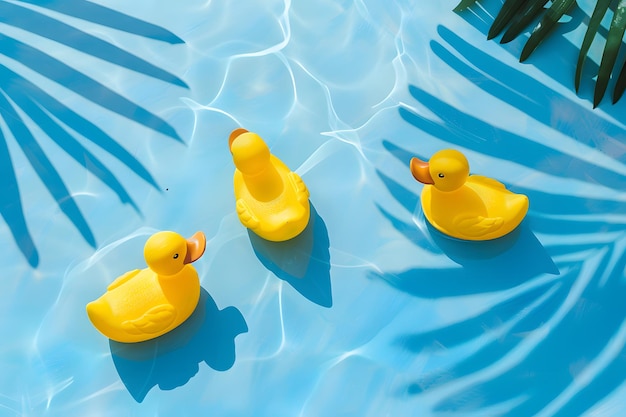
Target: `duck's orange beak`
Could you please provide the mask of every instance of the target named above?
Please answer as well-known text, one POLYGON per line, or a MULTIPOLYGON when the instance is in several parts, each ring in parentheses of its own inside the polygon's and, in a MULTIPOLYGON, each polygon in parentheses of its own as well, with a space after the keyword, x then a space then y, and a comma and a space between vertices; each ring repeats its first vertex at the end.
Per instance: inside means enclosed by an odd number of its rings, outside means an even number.
POLYGON ((422 183, 427 184, 435 184, 429 171, 429 163, 421 160, 415 157, 413 157, 410 162, 410 169, 412 174, 416 180, 422 183))
POLYGON ((230 135, 229 138, 229 149, 233 148, 232 147, 232 144, 235 139, 242 134, 247 132, 249 131, 243 128, 238 128, 234 130, 233 130, 230 135))
POLYGON ((196 232, 193 236, 187 239, 187 253, 184 262, 186 264, 194 262, 202 256, 205 250, 206 246, 206 238, 203 232, 196 232))

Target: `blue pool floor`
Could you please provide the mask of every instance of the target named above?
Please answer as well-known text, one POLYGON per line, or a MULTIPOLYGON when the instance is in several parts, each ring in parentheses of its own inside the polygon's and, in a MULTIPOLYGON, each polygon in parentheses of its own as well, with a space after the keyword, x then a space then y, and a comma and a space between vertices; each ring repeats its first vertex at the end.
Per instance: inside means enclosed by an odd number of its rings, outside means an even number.
POLYGON ((456 2, 355 0, 285 1, 249 0, 237 3, 191 0, 183 3, 63 0, 44 2, 0 0, 1 31, 0 76, 1 253, 0 308, 0 416, 465 416, 622 416, 626 411, 624 376, 626 370, 625 279, 626 136, 623 101, 612 106, 608 97, 592 110, 593 80, 603 45, 594 43, 578 95, 573 90, 573 64, 593 3, 585 0, 524 65, 517 62, 523 39, 504 45, 484 38, 500 3, 486 0, 462 15, 452 12, 456 2), (170 334, 143 344, 125 345, 105 339, 90 323, 84 309, 121 273, 146 266, 142 254, 145 240, 158 230, 174 230, 186 236, 202 230, 208 238, 206 254, 195 263, 202 285, 200 304, 189 320, 170 334), (458 148, 467 156, 472 172, 496 178, 512 190, 529 196, 531 210, 513 234, 493 242, 461 242, 442 236, 427 223, 419 205, 422 186, 413 179, 407 166, 412 155, 425 159, 441 148, 458 148), (310 192, 312 221, 299 238, 279 245, 264 241, 245 229, 237 218, 232 186, 234 167, 227 143, 230 132, 239 126, 260 134, 276 155, 305 180, 310 192))

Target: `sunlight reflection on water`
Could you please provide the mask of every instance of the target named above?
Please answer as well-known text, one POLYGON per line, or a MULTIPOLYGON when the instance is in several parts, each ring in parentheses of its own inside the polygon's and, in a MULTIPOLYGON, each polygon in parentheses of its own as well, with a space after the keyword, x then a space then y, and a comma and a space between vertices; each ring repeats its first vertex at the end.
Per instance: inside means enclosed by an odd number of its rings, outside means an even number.
MULTIPOLYGON (((625 103, 592 111, 587 98, 574 95, 565 69, 550 69, 550 53, 540 48, 527 65, 516 63, 517 45, 485 41, 477 15, 456 15, 452 3, 374 0, 305 2, 248 0, 244 2, 131 3, 114 0, 105 6, 168 30, 185 43, 166 43, 29 3, 26 7, 44 13, 137 55, 187 84, 165 81, 95 57, 46 38, 49 53, 162 119, 141 124, 132 114, 120 115, 45 77, 3 55, 0 61, 112 137, 129 155, 104 151, 78 132, 76 138, 108 167, 138 207, 126 205, 102 179, 72 158, 33 119, 23 118, 80 208, 97 246, 93 249, 50 194, 50 184, 37 176, 12 135, 5 135, 20 188, 25 218, 40 255, 37 269, 29 267, 5 222, 0 224, 3 239, 0 335, 0 414, 9 416, 232 415, 277 416, 488 415, 525 416, 622 415, 626 410, 623 381, 626 365, 623 297, 625 293, 624 128, 618 117, 625 103), (200 229, 207 234, 207 253, 196 264, 203 290, 203 302, 189 323, 168 339, 133 347, 110 343, 89 324, 84 305, 99 296, 111 281, 128 270, 144 267, 143 246, 147 237, 158 230, 175 230, 187 236, 200 229), (470 245, 443 237, 426 223, 419 202, 420 189, 407 167, 412 154, 426 159, 443 147, 459 148, 470 158, 472 172, 494 177, 531 199, 529 215, 515 235, 486 245, 470 245), (274 246, 249 234, 237 220, 232 189, 234 167, 227 144, 229 131, 242 126, 261 135, 276 155, 301 176, 309 188, 315 221, 299 241, 274 246), (131 156, 154 177, 154 185, 130 161, 131 156), (171 126, 182 141, 172 140, 164 126, 171 126)), ((10 27, 7 33, 34 47, 42 36, 10 27)), ((559 40, 567 45, 584 34, 577 28, 559 40)), ((83 0, 58 0, 51 4, 78 4, 83 0)))

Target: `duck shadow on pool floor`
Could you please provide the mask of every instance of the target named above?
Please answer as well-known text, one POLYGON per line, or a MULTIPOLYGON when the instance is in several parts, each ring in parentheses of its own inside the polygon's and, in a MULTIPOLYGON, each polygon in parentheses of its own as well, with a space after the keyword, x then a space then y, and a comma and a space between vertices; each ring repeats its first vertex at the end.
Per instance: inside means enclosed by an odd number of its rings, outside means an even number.
POLYGON ((311 214, 309 223, 302 233, 294 238, 283 242, 274 242, 263 239, 252 232, 248 231, 251 244, 257 257, 266 268, 272 272, 279 278, 287 282, 297 291, 307 299, 323 307, 332 307, 332 295, 330 277, 330 261, 328 232, 325 224, 311 203, 311 214))
POLYGON ((110 340, 111 355, 119 376, 133 398, 138 402, 142 402, 149 391, 157 385, 164 390, 170 390, 186 384, 199 370, 199 363, 203 361, 214 370, 225 371, 231 368, 235 361, 235 337, 248 331, 247 325, 240 311, 232 306, 220 311, 215 302, 205 289, 201 288, 200 300, 194 313, 181 325, 172 331, 155 339, 139 343, 121 343, 110 340))
MULTIPOLYGON (((447 317, 447 312, 435 310, 434 325, 400 334, 393 343, 400 351, 427 359, 423 369, 404 387, 406 395, 419 397, 422 393, 450 390, 433 405, 433 413, 444 415, 536 415, 551 409, 550 415, 561 416, 581 415, 605 399, 623 383, 626 356, 623 344, 614 344, 624 333, 624 267, 626 263, 626 240, 623 222, 615 220, 625 212, 624 204, 615 197, 624 186, 624 177, 608 165, 588 162, 585 158, 562 154, 546 140, 540 143, 517 133, 498 128, 443 101, 417 86, 409 86, 410 95, 440 119, 431 119, 407 107, 399 109, 400 118, 417 129, 415 137, 409 136, 396 143, 383 139, 382 147, 404 165, 408 177, 411 156, 428 157, 420 154, 422 134, 433 136, 455 147, 462 147, 495 159, 523 164, 539 179, 544 175, 591 186, 602 184, 607 190, 606 196, 590 197, 576 187, 560 189, 553 193, 532 185, 510 184, 511 191, 528 195, 532 210, 517 230, 501 239, 485 242, 465 242, 448 238, 430 227, 420 211, 420 188, 407 186, 379 169, 377 173, 393 199, 405 209, 404 215, 396 215, 381 202, 378 206, 382 214, 407 242, 436 257, 447 257, 455 263, 445 268, 416 258, 409 268, 396 273, 373 271, 369 275, 419 299, 459 301, 458 315, 447 317), (474 295, 490 297, 490 305, 474 303, 474 295), (583 375, 589 382, 579 387, 575 384, 583 375)), ((500 64, 498 68, 519 80, 521 94, 515 95, 488 76, 473 70, 456 57, 459 53, 477 67, 495 62, 445 28, 439 28, 439 33, 449 46, 436 42, 431 44, 435 53, 485 91, 518 108, 548 127, 557 129, 590 148, 604 150, 613 145, 607 140, 597 141, 596 132, 607 138, 623 133, 623 129, 606 122, 596 122, 596 115, 545 88, 528 88, 531 79, 500 64), (541 113, 542 103, 560 103, 560 119, 541 113), (564 123, 564 116, 578 123, 564 123)), ((618 162, 623 153, 607 152, 618 162)))
POLYGON ((525 221, 512 232, 499 239, 488 241, 463 241, 445 236, 427 224, 427 229, 432 240, 445 255, 462 268, 419 268, 393 274, 373 274, 399 289, 416 296, 430 298, 458 296, 505 290, 543 273, 559 275, 559 270, 525 221))

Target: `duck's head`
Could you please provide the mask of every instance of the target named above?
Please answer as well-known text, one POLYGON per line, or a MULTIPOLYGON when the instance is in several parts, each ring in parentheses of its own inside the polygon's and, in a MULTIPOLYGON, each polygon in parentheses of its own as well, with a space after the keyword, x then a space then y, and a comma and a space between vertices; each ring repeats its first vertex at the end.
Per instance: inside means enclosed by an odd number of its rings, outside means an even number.
POLYGON ((247 175, 254 175, 260 173, 267 167, 270 162, 270 150, 266 144, 260 136, 245 129, 241 128, 235 130, 230 134, 229 141, 229 145, 233 158, 234 163, 238 170, 247 175))
POLYGON ((147 264, 155 273, 166 276, 173 275, 181 271, 186 264, 193 262, 201 257, 205 251, 206 243, 206 238, 203 232, 196 232, 191 238, 187 239, 174 232, 168 231, 162 231, 151 236, 147 241, 144 248, 144 256, 147 264))
POLYGON ((454 191, 464 184, 469 174, 469 165, 465 156, 460 151, 449 149, 436 152, 431 158, 429 162, 425 162, 415 157, 411 159, 410 165, 410 169, 415 179, 425 184, 431 184, 439 190, 445 192, 454 191))

